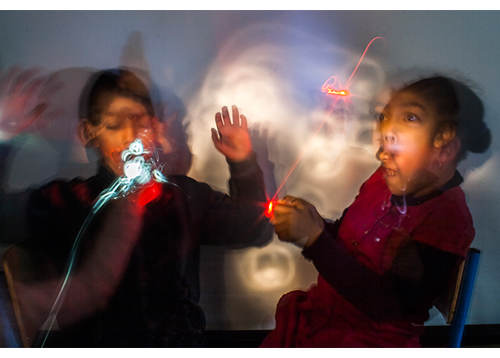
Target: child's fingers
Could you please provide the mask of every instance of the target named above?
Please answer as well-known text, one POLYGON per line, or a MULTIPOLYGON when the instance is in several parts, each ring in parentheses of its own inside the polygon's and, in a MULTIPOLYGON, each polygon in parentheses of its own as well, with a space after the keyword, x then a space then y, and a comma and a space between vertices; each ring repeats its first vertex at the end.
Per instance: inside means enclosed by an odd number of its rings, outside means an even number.
POLYGON ((285 203, 291 203, 296 200, 297 200, 299 199, 293 196, 287 195, 282 199, 285 203))
POLYGON ((282 215, 291 213, 293 210, 297 210, 295 208, 289 205, 277 203, 274 207, 274 214, 282 215))
POLYGON ((229 107, 225 106, 222 109, 222 125, 226 125, 231 124, 228 108, 229 107))
POLYGON ((280 240, 286 240, 290 237, 289 226, 285 224, 277 224, 274 228, 275 233, 277 234, 280 240))
POLYGON ((221 142, 221 141, 219 137, 218 133, 216 129, 212 128, 211 130, 211 134, 212 140, 216 148, 218 149, 221 142))
POLYGON ((291 196, 287 195, 282 199, 282 203, 285 205, 296 207, 298 208, 300 204, 301 199, 291 196))
POLYGON ((223 123, 222 114, 219 112, 217 112, 215 115, 215 122, 218 130, 221 131, 219 130, 223 127, 223 123))
POLYGON ((240 118, 241 128, 247 131, 248 131, 247 119, 245 115, 241 115, 240 118))
POLYGON ((238 107, 235 105, 233 105, 232 108, 232 115, 233 121, 232 125, 239 127, 240 125, 240 117, 238 107))

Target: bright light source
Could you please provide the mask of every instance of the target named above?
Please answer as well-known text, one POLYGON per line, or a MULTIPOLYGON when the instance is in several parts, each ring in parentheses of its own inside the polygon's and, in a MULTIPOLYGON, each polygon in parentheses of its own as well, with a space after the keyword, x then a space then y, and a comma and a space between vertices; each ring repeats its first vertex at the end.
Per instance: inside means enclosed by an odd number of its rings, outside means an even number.
POLYGON ((139 177, 142 173, 143 171, 142 164, 138 161, 134 161, 132 162, 127 162, 124 167, 124 173, 127 178, 132 179, 139 177))

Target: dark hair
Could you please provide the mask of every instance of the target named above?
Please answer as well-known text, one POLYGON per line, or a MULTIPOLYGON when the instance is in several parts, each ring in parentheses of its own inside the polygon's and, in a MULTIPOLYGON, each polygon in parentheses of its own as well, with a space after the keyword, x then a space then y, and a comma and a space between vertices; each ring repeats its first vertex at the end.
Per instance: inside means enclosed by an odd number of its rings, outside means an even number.
POLYGON ((484 106, 482 101, 479 97, 471 88, 464 84, 453 79, 441 76, 426 78, 413 83, 398 91, 409 91, 417 93, 434 104, 435 108, 440 116, 440 126, 450 124, 456 129, 457 135, 461 142, 461 149, 458 156, 459 160, 465 159, 467 152, 478 153, 483 153, 488 149, 491 143, 491 133, 483 119, 484 115, 484 106))
POLYGON ((130 70, 120 68, 114 69, 103 70, 91 75, 85 85, 80 97, 79 106, 79 114, 80 118, 85 118, 93 125, 99 125, 101 121, 101 114, 109 105, 114 98, 119 97, 130 98, 144 105, 149 115, 153 117, 155 113, 150 94, 145 84, 130 70))

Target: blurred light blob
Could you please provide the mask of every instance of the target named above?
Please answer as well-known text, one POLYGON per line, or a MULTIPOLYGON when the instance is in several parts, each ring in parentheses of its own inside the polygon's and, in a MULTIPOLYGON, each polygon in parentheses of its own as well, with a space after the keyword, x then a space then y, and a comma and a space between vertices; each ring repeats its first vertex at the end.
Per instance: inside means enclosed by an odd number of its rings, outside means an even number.
MULTIPOLYGON (((190 147, 193 154, 193 165, 188 175, 224 192, 229 175, 226 161, 215 149, 208 133, 213 125, 213 114, 225 105, 236 104, 248 119, 253 148, 264 172, 269 199, 280 199, 286 194, 301 197, 314 204, 325 217, 334 219, 351 203, 361 184, 379 163, 374 156, 379 146, 373 146, 372 137, 373 119, 367 115, 373 107, 372 98, 385 78, 384 70, 372 58, 366 58, 359 64, 360 52, 339 47, 332 42, 291 27, 268 24, 260 24, 241 29, 219 50, 217 60, 207 69, 205 79, 196 85, 196 93, 190 94, 186 104, 190 147), (330 91, 344 90, 343 94, 326 93, 330 91), (356 75, 352 74, 358 63, 356 75)), ((293 245, 278 242, 276 236, 268 247, 239 250, 228 250, 223 254, 231 274, 225 274, 225 294, 228 298, 224 308, 230 329, 254 329, 242 316, 262 317, 274 315, 276 302, 283 293, 291 289, 309 287, 317 275, 313 265, 300 257, 300 251, 293 245), (257 298, 252 294, 266 292, 265 298, 257 298), (233 271, 239 279, 234 281, 233 271)), ((268 203, 263 203, 263 215, 273 215, 268 203)), ((206 249, 204 260, 219 259, 206 249)), ((219 318, 207 316, 208 325, 219 318)))
POLYGON ((249 288, 256 291, 270 291, 284 287, 290 283, 295 276, 295 263, 292 255, 289 249, 277 244, 273 243, 264 248, 256 249, 249 249, 243 256, 239 266, 239 274, 242 281, 249 288))

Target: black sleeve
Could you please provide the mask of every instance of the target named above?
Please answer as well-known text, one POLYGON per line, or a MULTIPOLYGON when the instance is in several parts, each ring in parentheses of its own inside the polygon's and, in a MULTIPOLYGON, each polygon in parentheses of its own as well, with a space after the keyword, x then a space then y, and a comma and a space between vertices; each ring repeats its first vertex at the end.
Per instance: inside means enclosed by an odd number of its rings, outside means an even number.
POLYGON ((27 219, 29 226, 30 238, 22 246, 33 252, 43 252, 56 266, 57 270, 62 270, 65 266, 68 255, 82 225, 88 214, 88 206, 82 204, 75 188, 82 180, 76 179, 71 182, 66 182, 61 180, 57 180, 32 191, 27 206, 27 219))
POLYGON ((262 171, 257 163, 255 153, 250 158, 242 162, 234 162, 228 161, 231 176, 229 180, 229 195, 211 189, 209 185, 197 182, 187 177, 183 177, 182 187, 187 188, 191 211, 195 225, 200 225, 193 230, 199 231, 200 245, 223 245, 233 248, 240 248, 250 246, 260 246, 265 244, 272 238, 272 227, 264 215, 264 208, 267 199, 262 171))
POLYGON ((362 263, 347 249, 342 240, 336 238, 341 219, 332 224, 327 224, 325 230, 314 243, 303 251, 303 255, 308 259, 312 260, 320 275, 343 296, 366 315, 375 321, 386 321, 395 317, 415 314, 430 307, 421 304, 431 302, 448 283, 451 275, 461 259, 456 255, 442 251, 430 245, 411 240, 407 244, 400 248, 390 268, 382 275, 375 272, 362 263))
POLYGON ((230 175, 229 184, 230 197, 236 200, 247 201, 265 204, 267 195, 266 194, 263 173, 257 162, 255 153, 252 153, 249 159, 242 162, 235 162, 227 160, 229 167, 230 175))

